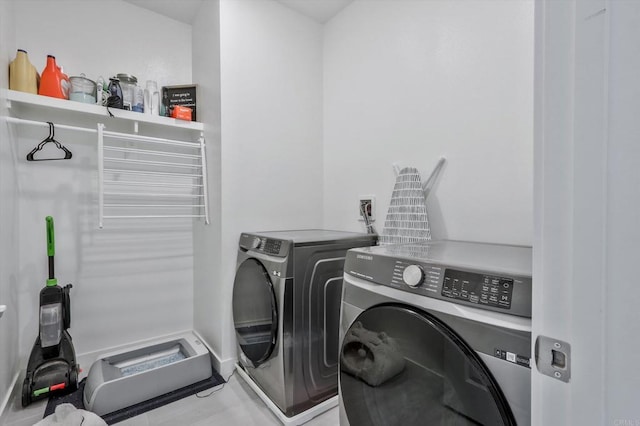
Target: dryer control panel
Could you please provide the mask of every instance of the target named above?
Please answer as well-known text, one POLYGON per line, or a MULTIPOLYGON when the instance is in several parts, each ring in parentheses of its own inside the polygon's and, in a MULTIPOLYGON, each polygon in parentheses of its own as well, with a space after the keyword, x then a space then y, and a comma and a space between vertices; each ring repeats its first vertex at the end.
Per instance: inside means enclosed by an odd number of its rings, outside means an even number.
POLYGON ((249 234, 241 234, 239 244, 240 249, 247 251, 250 250, 267 254, 280 257, 288 255, 290 242, 285 240, 280 240, 249 234))

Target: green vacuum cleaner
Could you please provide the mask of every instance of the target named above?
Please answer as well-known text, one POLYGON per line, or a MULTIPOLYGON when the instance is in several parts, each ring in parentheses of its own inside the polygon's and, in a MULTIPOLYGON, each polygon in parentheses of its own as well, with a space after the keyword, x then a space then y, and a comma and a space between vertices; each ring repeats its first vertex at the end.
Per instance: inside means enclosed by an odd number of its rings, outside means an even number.
POLYGON ((40 291, 40 299, 39 334, 33 346, 28 363, 22 391, 22 406, 26 407, 30 403, 53 395, 71 392, 77 389, 79 366, 76 362, 76 356, 71 337, 67 330, 70 326, 70 290, 73 286, 69 284, 63 287, 58 286, 54 273, 54 259, 55 249, 53 217, 46 216, 46 225, 49 278, 46 283, 46 287, 40 291))

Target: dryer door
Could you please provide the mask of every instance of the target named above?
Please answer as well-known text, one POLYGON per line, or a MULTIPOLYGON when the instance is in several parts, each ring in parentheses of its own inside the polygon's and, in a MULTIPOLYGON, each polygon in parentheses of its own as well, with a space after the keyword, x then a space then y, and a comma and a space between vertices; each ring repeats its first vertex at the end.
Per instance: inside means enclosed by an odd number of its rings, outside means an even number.
POLYGON ((256 367, 268 359, 272 352, 276 343, 278 323, 277 304, 273 285, 268 273, 262 264, 257 259, 249 258, 242 263, 236 273, 233 291, 233 315, 236 334, 239 345, 246 358, 256 367))
POLYGON ((414 425, 516 425, 515 420, 506 400, 491 373, 475 352, 452 329, 435 317, 412 307, 399 305, 381 305, 366 310, 359 315, 344 336, 341 349, 340 386, 341 400, 350 425, 408 426, 414 425))

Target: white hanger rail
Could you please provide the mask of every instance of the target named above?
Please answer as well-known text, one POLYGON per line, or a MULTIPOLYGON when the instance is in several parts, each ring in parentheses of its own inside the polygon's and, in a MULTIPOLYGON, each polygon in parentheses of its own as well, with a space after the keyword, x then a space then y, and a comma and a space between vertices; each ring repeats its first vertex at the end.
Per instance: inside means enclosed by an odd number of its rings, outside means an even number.
MULTIPOLYGON (((205 150, 205 141, 201 131, 198 142, 146 136, 135 134, 107 131, 103 123, 97 123, 96 129, 55 123, 55 128, 80 132, 96 134, 98 142, 98 189, 99 229, 104 227, 104 219, 161 218, 203 218, 206 224, 209 224, 207 169, 205 150), (126 146, 106 145, 105 140, 125 142, 126 146), (121 168, 105 167, 105 162, 114 165, 119 164, 121 168), (172 212, 182 208, 181 214, 172 212), (122 191, 121 188, 130 188, 130 191, 122 191), (105 196, 111 201, 105 203, 105 196), (193 200, 188 205, 185 200, 193 200), (136 147, 129 146, 137 142, 136 147), (184 150, 193 150, 190 154, 184 150), (151 202, 157 200, 162 202, 151 202)), ((2 117, 9 123, 34 126, 49 127, 49 123, 13 117, 2 117)))

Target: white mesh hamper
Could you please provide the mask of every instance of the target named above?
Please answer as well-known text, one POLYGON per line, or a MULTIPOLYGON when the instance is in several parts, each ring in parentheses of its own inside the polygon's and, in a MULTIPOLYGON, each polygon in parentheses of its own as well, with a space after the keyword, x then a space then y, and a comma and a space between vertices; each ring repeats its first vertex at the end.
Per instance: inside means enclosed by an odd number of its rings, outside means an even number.
POLYGON ((382 233, 379 238, 379 245, 406 243, 415 243, 429 241, 431 237, 427 212, 425 193, 420 175, 416 168, 406 167, 399 171, 392 194, 382 233))

